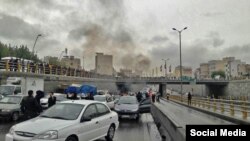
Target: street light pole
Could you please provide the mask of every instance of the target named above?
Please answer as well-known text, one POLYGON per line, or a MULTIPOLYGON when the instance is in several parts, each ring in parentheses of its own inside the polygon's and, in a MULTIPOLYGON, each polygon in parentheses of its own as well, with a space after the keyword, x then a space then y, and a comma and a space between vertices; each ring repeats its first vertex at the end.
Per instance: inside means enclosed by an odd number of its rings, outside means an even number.
POLYGON ((167 79, 167 62, 169 59, 168 57, 167 59, 163 59, 161 60, 165 61, 164 67, 165 69, 165 76, 167 79))
POLYGON ((182 31, 186 30, 188 28, 186 27, 181 30, 177 30, 176 28, 171 28, 174 30, 178 32, 179 34, 179 38, 180 52, 180 73, 181 87, 181 102, 182 100, 183 95, 182 90, 183 92, 182 83, 182 60, 181 47, 181 35, 182 31))
POLYGON ((38 34, 35 41, 32 51, 33 56, 34 54, 34 49, 37 41, 40 36, 43 36, 40 34, 38 34))

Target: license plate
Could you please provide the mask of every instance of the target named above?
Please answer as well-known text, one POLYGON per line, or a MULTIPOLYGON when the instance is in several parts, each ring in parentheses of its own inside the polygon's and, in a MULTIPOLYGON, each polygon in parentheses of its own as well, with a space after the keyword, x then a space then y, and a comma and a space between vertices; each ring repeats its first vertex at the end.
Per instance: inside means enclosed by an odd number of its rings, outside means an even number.
POLYGON ((122 118, 130 118, 130 116, 128 115, 122 115, 122 118))

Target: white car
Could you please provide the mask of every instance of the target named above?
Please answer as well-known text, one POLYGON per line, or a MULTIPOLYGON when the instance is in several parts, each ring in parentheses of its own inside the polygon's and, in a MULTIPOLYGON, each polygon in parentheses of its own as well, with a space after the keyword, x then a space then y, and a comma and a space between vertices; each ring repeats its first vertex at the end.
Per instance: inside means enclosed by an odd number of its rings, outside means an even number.
POLYGON ((114 109, 115 105, 115 102, 111 96, 112 95, 95 95, 94 98, 95 101, 99 101, 104 103, 107 104, 110 109, 114 109))
MULTIPOLYGON (((55 98, 56 96, 56 101, 57 103, 60 102, 68 100, 66 97, 66 94, 54 93, 55 98)), ((48 108, 48 100, 50 95, 46 95, 45 97, 40 99, 40 105, 44 108, 48 108)))
POLYGON ((5 141, 53 141, 92 141, 104 137, 109 141, 113 139, 115 132, 119 125, 118 117, 117 113, 110 110, 107 105, 100 102, 95 101, 91 100, 71 100, 69 101, 65 101, 57 104, 47 110, 39 116, 35 118, 29 120, 12 126, 8 134, 6 134, 5 141))

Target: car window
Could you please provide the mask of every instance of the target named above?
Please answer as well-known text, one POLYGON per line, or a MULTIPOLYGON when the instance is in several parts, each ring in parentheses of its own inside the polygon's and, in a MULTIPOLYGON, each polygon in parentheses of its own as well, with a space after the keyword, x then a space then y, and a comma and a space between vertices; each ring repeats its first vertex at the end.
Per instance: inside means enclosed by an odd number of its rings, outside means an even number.
POLYGON ((151 104, 151 103, 150 99, 146 99, 141 102, 142 105, 147 104, 151 104))
POLYGON ((99 115, 103 115, 108 113, 111 111, 107 108, 108 107, 103 104, 96 104, 99 115))
POLYGON ((74 120, 78 118, 84 106, 85 105, 80 104, 64 103, 60 103, 58 104, 57 104, 53 106, 47 110, 42 114, 41 113, 41 117, 54 118, 69 120, 74 120))
POLYGON ((123 96, 119 99, 118 104, 137 104, 137 100, 136 97, 132 96, 123 96))
POLYGON ((86 109, 83 115, 83 117, 87 117, 94 118, 96 117, 98 113, 95 105, 93 104, 91 105, 89 105, 86 109))
POLYGON ((15 93, 19 94, 17 93, 21 93, 21 87, 16 87, 15 92, 15 93))

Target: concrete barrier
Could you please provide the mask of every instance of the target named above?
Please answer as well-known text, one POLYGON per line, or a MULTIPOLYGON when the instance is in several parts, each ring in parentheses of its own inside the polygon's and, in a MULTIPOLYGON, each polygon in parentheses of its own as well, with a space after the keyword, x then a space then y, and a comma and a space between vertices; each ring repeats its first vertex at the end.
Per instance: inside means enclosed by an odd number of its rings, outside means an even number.
POLYGON ((186 139, 185 140, 186 134, 185 136, 185 131, 182 126, 175 122, 173 118, 170 114, 164 113, 156 106, 158 105, 152 104, 151 107, 151 113, 158 128, 163 128, 165 132, 161 133, 163 134, 162 136, 170 135, 171 141, 185 141, 186 139))

